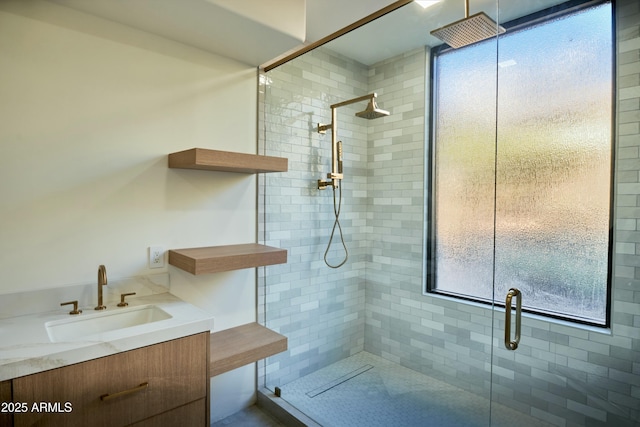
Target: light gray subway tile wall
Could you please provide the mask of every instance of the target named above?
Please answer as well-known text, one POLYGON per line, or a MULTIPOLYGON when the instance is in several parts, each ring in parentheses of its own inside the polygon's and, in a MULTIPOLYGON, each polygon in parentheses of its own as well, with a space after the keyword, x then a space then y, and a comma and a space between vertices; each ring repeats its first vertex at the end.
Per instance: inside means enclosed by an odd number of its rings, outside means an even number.
MULTIPOLYGON (((285 266, 268 267, 260 271, 261 293, 260 316, 267 326, 289 336, 289 351, 269 359, 262 373, 269 385, 278 386, 362 350, 364 339, 364 276, 366 248, 366 217, 367 129, 365 120, 353 116, 367 104, 338 108, 338 137, 343 141, 345 170, 340 208, 340 220, 350 261, 340 269, 328 268, 323 260, 335 218, 332 189, 317 190, 317 179, 325 179, 331 167, 331 130, 324 135, 316 133, 317 123, 331 123, 331 104, 366 94, 368 69, 362 65, 322 49, 317 49, 263 76, 262 95, 265 100, 261 105, 264 120, 261 141, 261 154, 288 157, 289 171, 283 174, 263 176, 260 181, 260 235, 266 244, 288 249, 289 261, 285 266)), ((338 229, 336 229, 328 259, 334 265, 340 262, 344 254, 338 229)), ((340 203, 340 194, 336 191, 336 201, 340 203)))
POLYGON ((260 315, 265 324, 288 335, 290 351, 272 358, 260 368, 261 384, 278 386, 362 349, 489 398, 557 426, 632 426, 640 423, 640 5, 635 0, 616 1, 617 44, 615 234, 612 325, 605 331, 525 315, 520 346, 514 353, 503 347, 504 311, 481 306, 423 294, 423 241, 425 138, 427 52, 418 49, 368 67, 320 48, 267 74, 274 82, 264 88, 264 129, 260 143, 265 154, 290 157, 290 172, 261 179, 261 232, 266 243, 288 248, 290 263, 261 270, 260 315), (353 259, 337 272, 324 266, 322 256, 331 227, 332 211, 329 192, 319 193, 314 182, 328 172, 330 155, 329 138, 314 133, 316 122, 329 122, 329 104, 376 90, 381 106, 393 114, 381 121, 359 122, 345 111, 338 111, 348 166, 343 209, 345 233, 353 259))
MULTIPOLYGON (((424 352, 431 353, 434 347, 445 343, 438 335, 444 333, 444 324, 438 321, 423 305, 422 291, 424 186, 425 134, 425 73, 427 62, 425 49, 418 49, 373 65, 370 71, 370 87, 376 88, 394 120, 384 123, 372 123, 369 141, 369 170, 368 195, 369 199, 368 236, 370 251, 367 266, 365 349, 370 352, 398 362, 408 367, 423 371, 424 352)), ((428 364, 432 365, 434 361, 429 359, 428 364)))

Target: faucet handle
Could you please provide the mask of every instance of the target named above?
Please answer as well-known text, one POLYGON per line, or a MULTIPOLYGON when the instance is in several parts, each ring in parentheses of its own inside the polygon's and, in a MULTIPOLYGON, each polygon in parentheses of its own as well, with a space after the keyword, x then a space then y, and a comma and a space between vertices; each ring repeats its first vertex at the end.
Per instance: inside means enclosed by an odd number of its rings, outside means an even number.
POLYGON ((123 307, 128 306, 128 302, 125 302, 125 297, 127 296, 136 295, 135 291, 131 293, 125 293, 121 294, 121 302, 116 305, 119 307, 123 307))
POLYGON ((82 313, 82 310, 79 310, 78 307, 78 302, 76 299, 75 301, 71 301, 62 303, 60 305, 62 306, 69 305, 73 304, 73 310, 68 313, 71 315, 77 315, 82 313))

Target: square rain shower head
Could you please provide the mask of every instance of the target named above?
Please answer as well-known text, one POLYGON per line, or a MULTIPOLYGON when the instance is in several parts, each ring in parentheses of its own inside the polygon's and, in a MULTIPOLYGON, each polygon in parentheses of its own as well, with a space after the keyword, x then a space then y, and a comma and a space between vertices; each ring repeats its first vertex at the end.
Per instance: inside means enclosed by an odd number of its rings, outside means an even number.
POLYGON ((499 25, 483 12, 480 12, 476 14, 452 23, 438 29, 431 31, 431 35, 435 36, 453 48, 459 48, 493 37, 506 31, 503 27, 499 25))

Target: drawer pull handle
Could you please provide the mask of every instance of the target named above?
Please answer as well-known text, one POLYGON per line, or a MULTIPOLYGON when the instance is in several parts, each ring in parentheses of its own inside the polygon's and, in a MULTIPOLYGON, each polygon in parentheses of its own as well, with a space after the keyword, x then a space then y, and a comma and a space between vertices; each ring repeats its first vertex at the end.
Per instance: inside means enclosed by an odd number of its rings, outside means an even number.
POLYGON ((107 401, 138 392, 145 390, 149 385, 147 381, 143 383, 130 389, 111 394, 104 394, 100 396, 100 401, 107 401))

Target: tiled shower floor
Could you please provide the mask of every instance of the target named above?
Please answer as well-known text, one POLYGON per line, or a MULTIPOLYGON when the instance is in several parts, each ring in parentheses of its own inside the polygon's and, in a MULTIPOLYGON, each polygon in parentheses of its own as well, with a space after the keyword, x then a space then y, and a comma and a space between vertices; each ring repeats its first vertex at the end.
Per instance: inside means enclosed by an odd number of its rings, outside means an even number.
MULTIPOLYGON (((436 426, 440 427, 451 426, 472 427, 489 425, 489 405, 487 399, 409 369, 366 352, 361 352, 281 387, 281 397, 324 427, 357 426, 436 426)), ((517 412, 493 402, 491 426, 548 426, 548 424, 517 412)))

